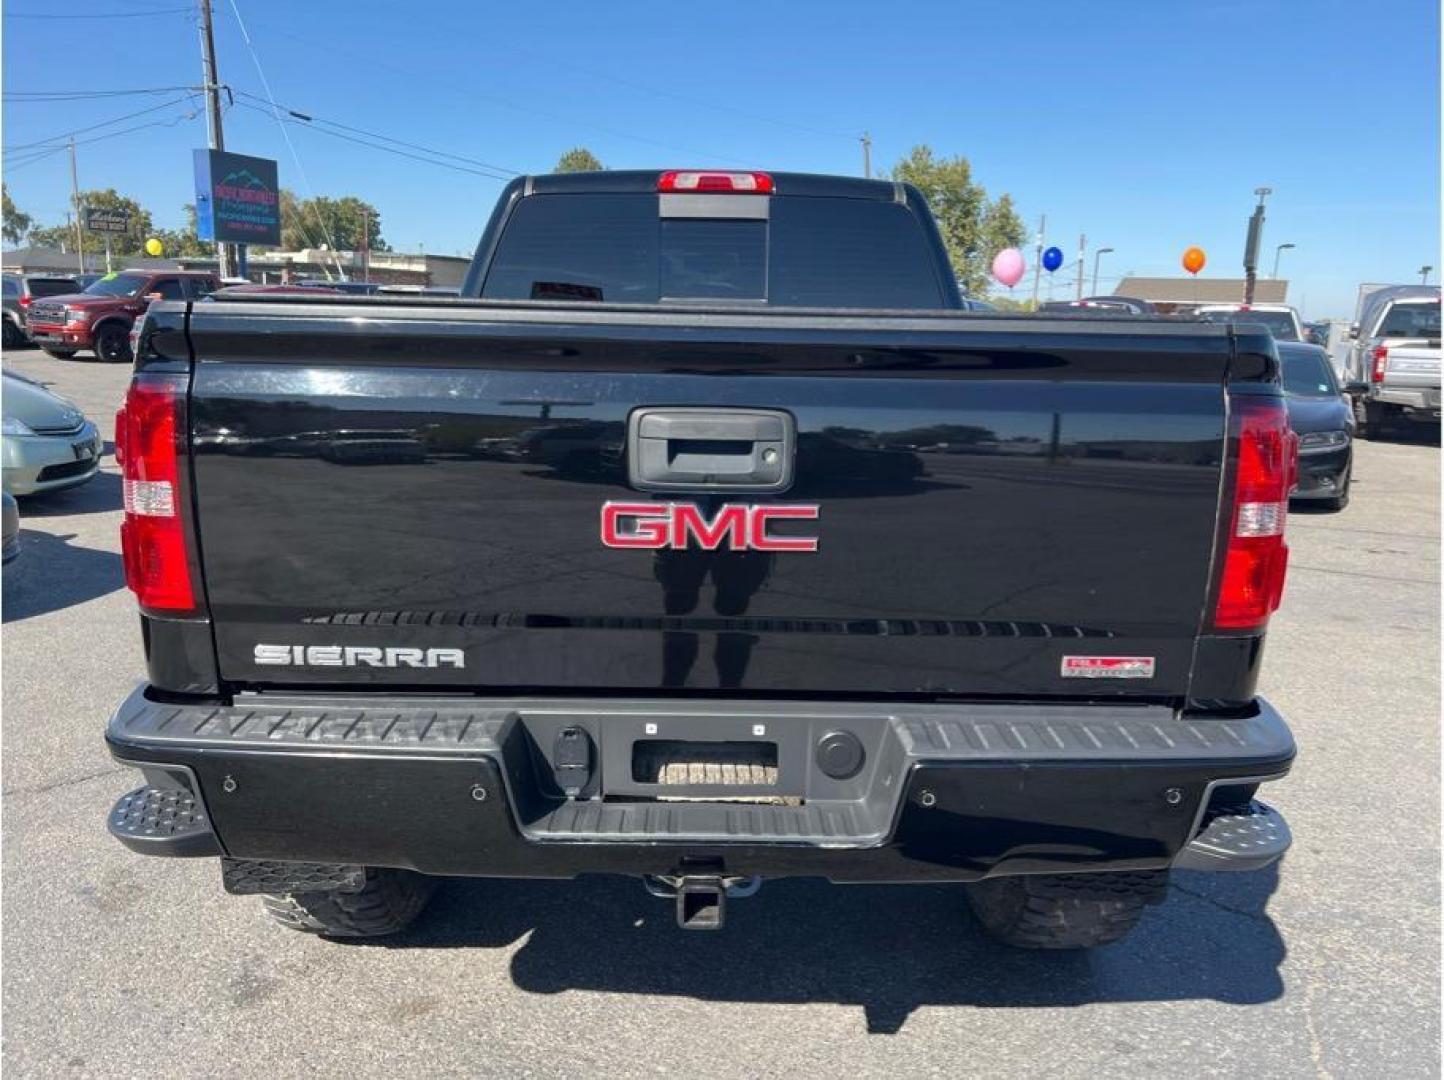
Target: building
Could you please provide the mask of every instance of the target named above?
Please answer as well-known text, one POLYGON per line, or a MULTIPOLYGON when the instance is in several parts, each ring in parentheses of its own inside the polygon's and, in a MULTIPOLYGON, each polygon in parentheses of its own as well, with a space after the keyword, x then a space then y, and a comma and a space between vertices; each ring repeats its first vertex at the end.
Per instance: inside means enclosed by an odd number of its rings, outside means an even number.
MULTIPOLYGON (((469 258, 421 253, 371 252, 368 266, 363 264, 363 253, 314 249, 255 252, 248 257, 248 278, 259 283, 278 283, 285 279, 331 279, 343 276, 350 280, 367 280, 383 284, 417 286, 460 286, 469 262, 469 258)), ((0 253, 0 267, 9 272, 74 274, 80 272, 78 256, 60 249, 31 247, 0 253)), ((113 257, 111 266, 148 269, 213 270, 218 266, 214 257, 151 258, 139 255, 113 257)), ((86 255, 86 269, 91 272, 104 271, 104 256, 86 255)))
MULTIPOLYGON (((1131 277, 1124 277, 1113 294, 1152 301, 1161 313, 1184 313, 1202 305, 1242 303, 1245 293, 1245 278, 1195 278, 1131 277)), ((1256 279, 1254 302, 1260 304, 1286 304, 1288 284, 1287 279, 1256 279)))

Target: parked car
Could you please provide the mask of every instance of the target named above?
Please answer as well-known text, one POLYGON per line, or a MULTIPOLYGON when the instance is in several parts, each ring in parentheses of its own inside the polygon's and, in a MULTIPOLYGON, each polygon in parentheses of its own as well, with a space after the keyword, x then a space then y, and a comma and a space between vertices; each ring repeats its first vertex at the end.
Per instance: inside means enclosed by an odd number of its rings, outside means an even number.
POLYGON ((1347 365, 1348 377, 1358 388, 1353 403, 1359 436, 1373 438, 1392 420, 1437 421, 1440 417, 1441 372, 1440 368, 1441 306, 1439 287, 1404 285, 1362 290, 1351 336, 1347 365))
POLYGON ((336 292, 363 295, 369 295, 377 293, 382 287, 377 283, 353 281, 329 280, 321 278, 312 278, 299 280, 295 284, 307 287, 326 288, 336 292))
POLYGON ((0 491, 0 515, 3 515, 3 531, 0 531, 0 562, 9 563, 20 554, 19 534, 20 530, 20 520, 17 500, 7 491, 0 491))
POLYGON ((3 431, 0 437, 0 457, 3 461, 3 490, 15 496, 25 496, 72 487, 89 481, 99 469, 103 443, 95 424, 88 420, 77 406, 24 376, 8 370, 3 372, 3 431))
POLYGON ((1083 298, 1085 303, 1092 302, 1107 308, 1122 309, 1134 314, 1154 314, 1157 310, 1155 305, 1151 301, 1130 297, 1114 295, 1103 295, 1083 298))
POLYGON ((82 350, 93 350, 102 361, 130 363, 132 355, 129 339, 132 325, 151 301, 163 299, 182 300, 201 299, 221 285, 217 274, 204 272, 125 270, 105 275, 80 292, 51 297, 32 304, 27 325, 32 339, 51 356, 67 360, 82 350))
POLYGON ((3 339, 0 343, 5 349, 20 347, 30 338, 26 328, 29 308, 36 299, 75 292, 81 288, 75 278, 57 275, 23 274, 0 274, 0 284, 3 288, 3 339))
POLYGON ((910 184, 799 174, 616 171, 518 178, 504 189, 457 301, 438 306, 248 293, 151 306, 117 433, 127 497, 124 558, 147 640, 148 684, 128 694, 106 730, 112 754, 144 775, 107 818, 114 837, 139 853, 217 858, 229 892, 269 894, 270 913, 292 929, 351 937, 395 933, 419 914, 440 876, 569 878, 596 871, 634 875, 673 901, 681 927, 716 930, 729 902, 773 875, 960 884, 989 932, 1021 948, 1082 948, 1118 940, 1167 892, 1170 870, 1249 870, 1273 864, 1290 844, 1285 820, 1253 795, 1289 770, 1295 746, 1283 718, 1255 692, 1266 626, 1283 590, 1292 443, 1274 343, 1262 329, 1154 319, 966 318, 927 200, 910 184))
POLYGON ((1291 500, 1318 501, 1335 510, 1344 509, 1350 497, 1354 419, 1350 398, 1342 392, 1324 348, 1306 343, 1278 342, 1285 398, 1291 427, 1298 437, 1299 466, 1297 483, 1290 495, 1291 500))
POLYGON ((1200 306, 1195 313, 1197 318, 1211 322, 1240 323, 1253 323, 1265 326, 1276 340, 1298 342, 1303 341, 1303 329, 1297 311, 1290 306, 1279 304, 1222 304, 1200 306))

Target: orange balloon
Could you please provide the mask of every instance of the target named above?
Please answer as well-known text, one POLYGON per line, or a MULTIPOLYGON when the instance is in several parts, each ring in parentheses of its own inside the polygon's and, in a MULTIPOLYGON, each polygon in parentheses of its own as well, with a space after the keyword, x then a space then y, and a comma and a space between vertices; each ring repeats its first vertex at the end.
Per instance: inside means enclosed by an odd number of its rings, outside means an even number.
POLYGON ((1206 263, 1206 254, 1200 247, 1191 246, 1183 253, 1182 261, 1183 268, 1190 274, 1195 275, 1203 269, 1206 263))

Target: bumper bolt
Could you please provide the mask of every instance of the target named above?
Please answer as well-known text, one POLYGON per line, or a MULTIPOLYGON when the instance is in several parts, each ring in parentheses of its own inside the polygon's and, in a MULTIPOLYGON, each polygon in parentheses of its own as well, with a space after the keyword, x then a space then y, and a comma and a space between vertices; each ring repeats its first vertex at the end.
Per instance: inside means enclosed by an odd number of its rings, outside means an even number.
POLYGON ((472 786, 470 793, 473 800, 480 802, 486 801, 487 795, 487 790, 480 784, 476 784, 472 786))
POLYGON ((228 775, 224 778, 222 785, 223 791, 227 793, 233 793, 237 790, 238 784, 232 776, 228 775))
POLYGON ((1169 788, 1164 793, 1164 799, 1170 805, 1178 805, 1183 800, 1183 793, 1181 789, 1177 788, 1169 788))
POLYGON ((930 790, 924 790, 919 793, 918 800, 921 805, 925 807, 931 807, 935 805, 937 800, 935 794, 930 790))

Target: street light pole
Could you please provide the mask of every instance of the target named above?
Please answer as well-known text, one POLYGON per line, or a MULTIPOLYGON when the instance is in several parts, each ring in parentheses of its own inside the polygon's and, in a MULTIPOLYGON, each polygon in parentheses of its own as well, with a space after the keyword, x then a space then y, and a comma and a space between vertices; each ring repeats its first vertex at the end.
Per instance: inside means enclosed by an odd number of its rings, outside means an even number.
POLYGON ((1297 246, 1292 243, 1284 243, 1277 245, 1273 269, 1271 277, 1274 279, 1278 278, 1280 256, 1282 251, 1286 249, 1292 249, 1297 246))
POLYGON ((1076 271, 1077 283, 1077 290, 1076 299, 1082 300, 1083 296, 1084 274, 1086 242, 1086 234, 1080 234, 1076 271))
POLYGON ((1427 285, 1428 278, 1434 267, 1428 265, 1420 267, 1421 283, 1427 285))
POLYGON ((1098 295, 1099 264, 1102 255, 1108 253, 1112 253, 1115 249, 1108 247, 1096 249, 1093 273, 1091 295, 1098 295))

